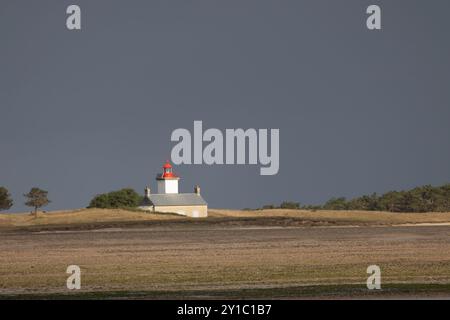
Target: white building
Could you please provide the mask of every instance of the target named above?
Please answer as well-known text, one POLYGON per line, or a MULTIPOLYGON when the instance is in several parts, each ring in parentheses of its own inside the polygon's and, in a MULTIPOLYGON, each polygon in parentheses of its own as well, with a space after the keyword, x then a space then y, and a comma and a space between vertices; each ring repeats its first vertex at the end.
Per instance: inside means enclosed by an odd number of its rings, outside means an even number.
POLYGON ((172 166, 168 161, 164 164, 162 174, 158 174, 156 178, 157 182, 157 194, 152 194, 149 187, 145 187, 145 194, 143 202, 139 208, 146 211, 157 212, 163 212, 174 213, 191 217, 207 217, 207 204, 200 194, 200 187, 195 185, 193 193, 178 193, 178 184, 180 177, 174 174, 172 166))

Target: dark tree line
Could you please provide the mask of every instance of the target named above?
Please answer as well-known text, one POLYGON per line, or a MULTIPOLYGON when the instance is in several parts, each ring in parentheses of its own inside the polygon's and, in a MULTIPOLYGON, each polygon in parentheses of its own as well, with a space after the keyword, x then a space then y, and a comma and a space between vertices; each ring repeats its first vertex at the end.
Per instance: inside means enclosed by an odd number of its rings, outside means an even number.
POLYGON ((450 183, 442 186, 436 187, 429 185, 418 187, 405 191, 391 191, 378 196, 376 193, 370 195, 366 195, 349 200, 342 198, 332 198, 323 205, 323 209, 336 210, 361 210, 378 211, 401 212, 446 212, 450 211, 450 183))
POLYGON ((442 186, 436 187, 429 185, 418 187, 405 191, 390 191, 381 195, 374 193, 370 195, 365 195, 348 200, 344 197, 332 198, 322 205, 310 205, 302 206, 298 203, 285 201, 280 206, 266 205, 261 209, 272 209, 276 208, 297 209, 320 210, 355 210, 378 211, 401 212, 450 212, 450 183, 442 186))

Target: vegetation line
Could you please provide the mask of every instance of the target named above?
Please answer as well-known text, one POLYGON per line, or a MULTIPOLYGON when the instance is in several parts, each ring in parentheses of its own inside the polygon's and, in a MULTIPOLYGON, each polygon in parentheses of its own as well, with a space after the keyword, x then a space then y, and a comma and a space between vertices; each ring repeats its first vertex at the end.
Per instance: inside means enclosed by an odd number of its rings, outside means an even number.
POLYGON ((421 213, 426 212, 450 212, 450 184, 446 184, 442 186, 436 187, 429 185, 418 187, 405 191, 391 191, 378 196, 377 192, 370 195, 365 195, 349 200, 344 197, 332 198, 322 205, 302 205, 297 202, 285 201, 278 206, 272 205, 265 205, 260 209, 273 209, 277 208, 288 209, 323 210, 350 210, 373 211, 404 212, 412 213, 417 212, 421 213))

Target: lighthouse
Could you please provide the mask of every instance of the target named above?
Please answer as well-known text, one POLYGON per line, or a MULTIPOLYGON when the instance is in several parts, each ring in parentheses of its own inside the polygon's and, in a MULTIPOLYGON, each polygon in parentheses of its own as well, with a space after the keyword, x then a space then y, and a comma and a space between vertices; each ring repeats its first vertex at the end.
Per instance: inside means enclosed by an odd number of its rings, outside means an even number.
POLYGON ((173 172, 172 166, 167 160, 163 167, 163 171, 156 176, 157 184, 157 193, 153 194, 148 186, 144 190, 144 198, 139 208, 144 211, 158 213, 174 213, 194 218, 208 217, 208 205, 201 195, 199 186, 195 185, 192 193, 179 193, 178 188, 178 182, 180 177, 173 172))
POLYGON ((158 194, 178 194, 178 182, 180 178, 173 173, 173 169, 171 164, 167 160, 166 162, 163 166, 163 170, 162 174, 158 174, 156 178, 157 182, 157 190, 158 194))

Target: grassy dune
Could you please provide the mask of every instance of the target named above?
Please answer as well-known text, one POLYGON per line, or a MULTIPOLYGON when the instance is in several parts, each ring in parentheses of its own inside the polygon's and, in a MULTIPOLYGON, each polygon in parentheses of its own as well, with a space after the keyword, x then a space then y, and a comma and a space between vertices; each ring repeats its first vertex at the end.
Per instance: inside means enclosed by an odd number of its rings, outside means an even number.
POLYGON ((266 210, 237 210, 215 209, 210 211, 210 216, 221 217, 262 217, 266 216, 281 217, 324 220, 348 222, 360 222, 388 224, 427 223, 443 223, 450 222, 450 212, 442 213, 437 213, 433 212, 427 213, 398 213, 371 211, 344 211, 322 210, 317 211, 303 210, 274 209, 266 210))
POLYGON ((38 213, 37 218, 29 213, 5 214, 0 214, 0 228, 5 227, 21 227, 34 226, 57 225, 84 224, 89 224, 102 222, 141 221, 168 220, 179 219, 179 217, 171 214, 150 214, 143 212, 120 209, 80 209, 76 210, 57 211, 42 213, 38 213))
POLYGON ((276 225, 280 226, 353 225, 382 225, 450 223, 450 213, 398 213, 363 211, 317 211, 280 209, 262 210, 244 210, 210 209, 208 219, 193 219, 173 214, 151 213, 141 212, 137 210, 111 209, 79 209, 75 210, 56 211, 37 214, 37 218, 28 213, 6 214, 0 214, 0 229, 21 229, 45 227, 60 227, 64 229, 76 226, 80 228, 94 228, 148 225, 166 223, 184 223, 194 221, 201 224, 227 223, 237 225, 276 225))

